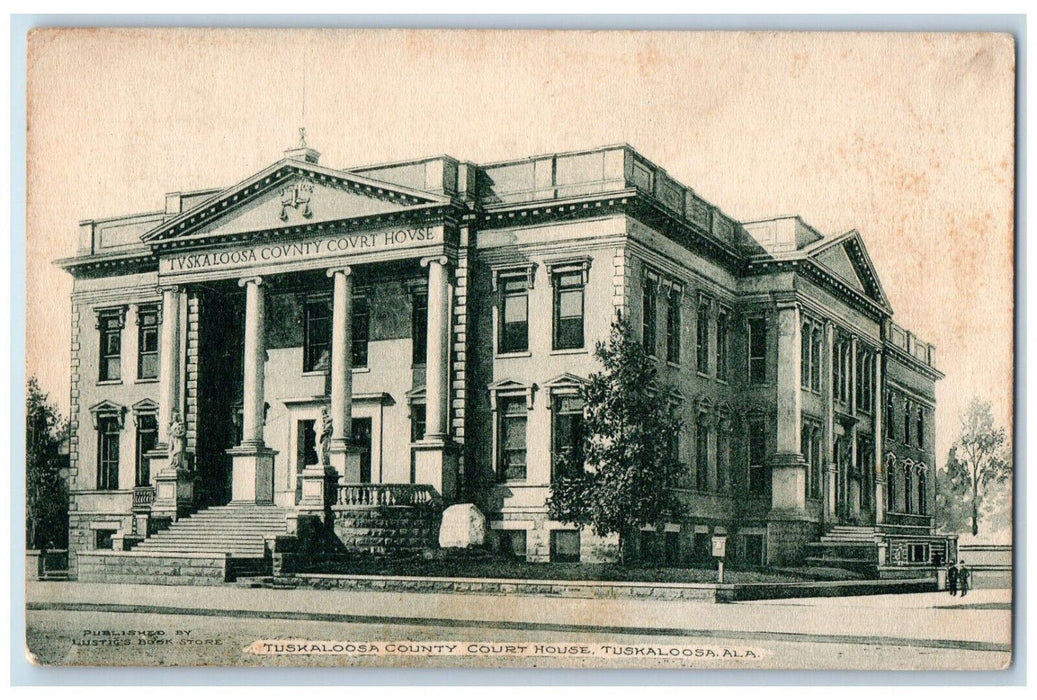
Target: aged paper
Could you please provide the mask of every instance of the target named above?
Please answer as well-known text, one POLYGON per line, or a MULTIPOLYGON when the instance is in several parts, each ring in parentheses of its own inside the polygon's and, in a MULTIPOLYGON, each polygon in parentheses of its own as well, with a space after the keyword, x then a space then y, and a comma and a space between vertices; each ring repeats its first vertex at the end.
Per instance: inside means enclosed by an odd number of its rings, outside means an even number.
POLYGON ((1015 40, 998 34, 145 29, 38 29, 28 37, 27 368, 43 429, 28 455, 27 651, 45 665, 425 666, 618 668, 1005 669, 1011 661, 1015 40), (625 334, 626 375, 608 375, 609 339, 625 334))

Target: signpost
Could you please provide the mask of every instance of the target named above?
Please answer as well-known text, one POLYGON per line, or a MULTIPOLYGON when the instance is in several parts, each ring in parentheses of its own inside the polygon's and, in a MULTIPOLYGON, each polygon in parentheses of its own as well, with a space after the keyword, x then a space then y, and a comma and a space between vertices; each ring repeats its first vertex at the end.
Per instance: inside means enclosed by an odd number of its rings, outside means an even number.
POLYGON ((718 583, 724 583, 724 561, 726 554, 726 543, 727 537, 724 535, 714 535, 712 538, 712 555, 718 559, 718 583))

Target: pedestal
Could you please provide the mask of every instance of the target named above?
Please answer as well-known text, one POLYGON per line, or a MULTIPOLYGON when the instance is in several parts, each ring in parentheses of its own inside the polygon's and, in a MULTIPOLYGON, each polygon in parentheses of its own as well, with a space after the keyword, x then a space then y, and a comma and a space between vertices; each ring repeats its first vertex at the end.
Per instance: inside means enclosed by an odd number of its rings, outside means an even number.
POLYGON ((150 514, 153 519, 170 519, 174 521, 190 512, 194 505, 194 474, 184 469, 171 467, 168 455, 165 449, 147 454, 152 471, 158 471, 154 478, 156 489, 155 500, 151 508, 150 514))
POLYGON ((806 462, 800 453, 777 453, 770 459, 771 477, 772 509, 784 512, 801 513, 806 511, 806 462))
POLYGON ((457 495, 457 446, 452 442, 432 439, 419 441, 412 446, 415 452, 415 483, 431 485, 447 501, 453 500, 457 495))
POLYGON ((301 513, 310 513, 322 516, 327 507, 334 504, 336 494, 334 489, 339 476, 333 469, 321 467, 317 465, 307 465, 300 474, 301 495, 297 510, 301 513))
POLYGON ((232 458, 232 502, 273 504, 273 478, 274 458, 277 452, 264 446, 239 446, 226 451, 232 458))
POLYGON ((332 469, 337 475, 341 476, 342 483, 352 484, 361 483, 361 450, 358 446, 345 442, 333 442, 329 449, 329 454, 328 458, 332 469))

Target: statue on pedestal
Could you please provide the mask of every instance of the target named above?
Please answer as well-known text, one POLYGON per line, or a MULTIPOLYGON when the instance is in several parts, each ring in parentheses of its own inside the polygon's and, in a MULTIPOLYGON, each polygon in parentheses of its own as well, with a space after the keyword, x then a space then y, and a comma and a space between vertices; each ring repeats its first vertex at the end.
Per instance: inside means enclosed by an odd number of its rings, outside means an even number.
POLYGON ((185 468, 186 428, 181 420, 178 412, 174 411, 172 414, 169 429, 169 466, 173 469, 179 471, 185 468))
POLYGON ((315 424, 314 429, 315 434, 318 460, 318 466, 323 469, 326 469, 328 465, 328 456, 333 430, 333 423, 327 407, 322 408, 320 420, 315 424))

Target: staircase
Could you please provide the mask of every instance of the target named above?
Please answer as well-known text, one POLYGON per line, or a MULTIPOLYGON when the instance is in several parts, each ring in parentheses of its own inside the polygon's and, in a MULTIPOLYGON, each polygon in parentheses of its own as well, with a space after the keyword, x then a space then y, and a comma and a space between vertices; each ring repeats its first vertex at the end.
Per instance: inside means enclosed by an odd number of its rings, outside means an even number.
POLYGON ((805 559, 810 566, 842 568, 868 575, 876 575, 879 563, 878 556, 878 545, 876 541, 877 528, 870 526, 836 525, 817 542, 808 544, 810 555, 805 559))
POLYGON ((270 536, 287 534, 286 510, 272 505, 240 504, 232 504, 201 510, 189 517, 179 520, 167 529, 159 532, 134 547, 133 552, 174 554, 189 553, 228 553, 232 560, 236 574, 262 572, 266 558, 265 539, 270 536))

